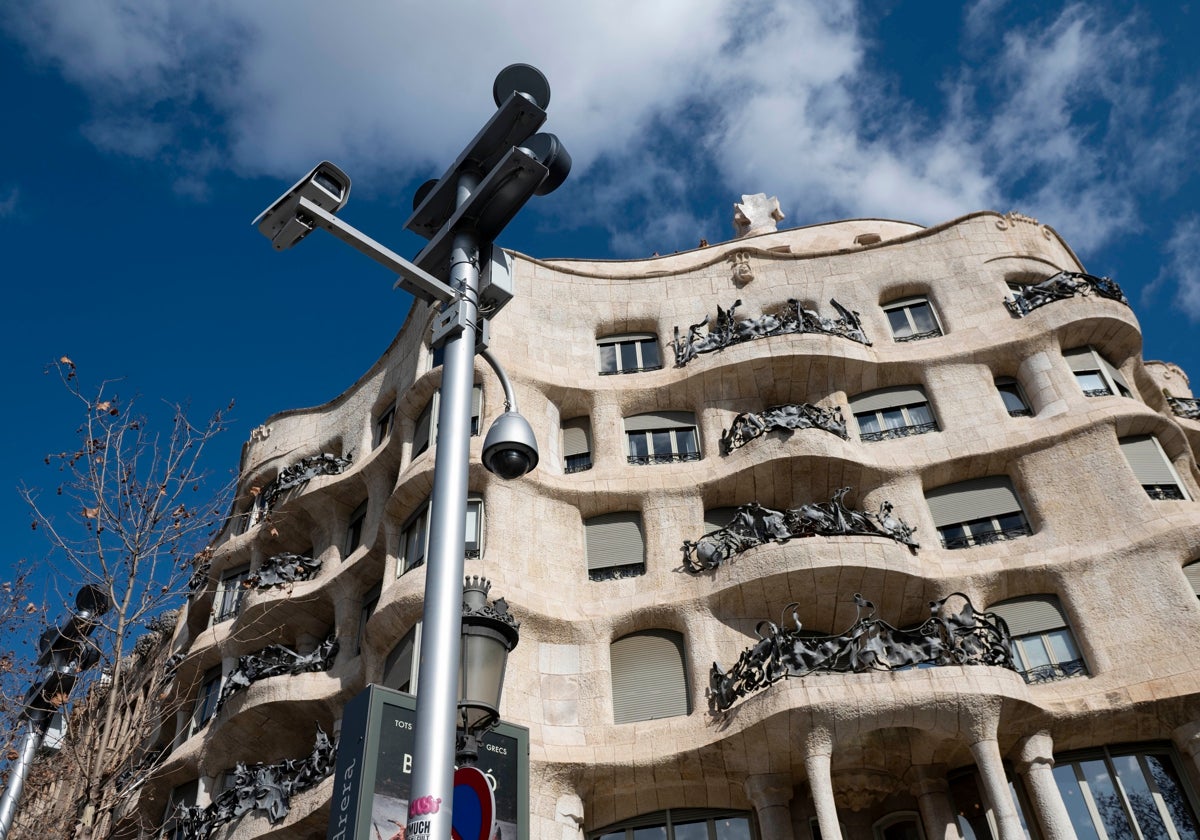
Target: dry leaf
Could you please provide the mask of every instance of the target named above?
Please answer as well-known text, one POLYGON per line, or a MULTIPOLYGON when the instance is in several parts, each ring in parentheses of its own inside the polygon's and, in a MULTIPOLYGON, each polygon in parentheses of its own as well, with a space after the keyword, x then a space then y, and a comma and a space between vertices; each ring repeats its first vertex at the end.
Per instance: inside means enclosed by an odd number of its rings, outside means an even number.
POLYGON ((64 355, 59 359, 60 363, 68 365, 73 365, 74 364, 70 358, 64 355))
POLYGON ((94 519, 98 517, 99 507, 94 508, 84 508, 83 513, 84 517, 88 519, 94 519))

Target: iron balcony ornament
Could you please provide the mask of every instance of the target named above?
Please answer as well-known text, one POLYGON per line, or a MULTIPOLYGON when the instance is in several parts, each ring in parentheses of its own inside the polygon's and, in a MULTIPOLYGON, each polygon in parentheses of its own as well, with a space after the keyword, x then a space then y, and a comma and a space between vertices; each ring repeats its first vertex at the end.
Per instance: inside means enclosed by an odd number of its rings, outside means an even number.
POLYGON ((183 840, 207 840, 223 825, 238 819, 252 810, 265 811, 271 825, 279 824, 290 811, 291 796, 314 787, 333 772, 336 761, 337 746, 318 724, 313 752, 303 759, 286 759, 271 765, 238 763, 232 773, 233 784, 207 806, 181 806, 174 814, 175 831, 170 836, 183 840))
POLYGON ((798 604, 789 604, 783 612, 791 611, 793 629, 764 620, 756 627, 757 643, 745 650, 727 673, 715 661, 711 669, 707 697, 711 714, 723 715, 741 698, 764 689, 782 679, 820 673, 857 673, 952 665, 992 665, 1016 671, 1011 652, 1012 639, 1005 620, 996 614, 976 610, 967 596, 957 592, 929 603, 930 617, 920 625, 906 629, 897 628, 875 617, 875 605, 855 593, 857 616, 850 628, 840 635, 811 635, 805 632, 796 612, 798 604))
POLYGON ((833 299, 829 301, 841 316, 837 318, 827 318, 812 310, 806 308, 796 299, 788 299, 787 309, 779 314, 764 313, 757 319, 736 319, 734 313, 742 302, 739 298, 726 310, 719 307, 715 322, 710 328, 708 317, 688 328, 687 336, 683 338, 679 326, 675 327, 673 345, 676 367, 683 367, 698 355, 718 351, 732 345, 756 339, 786 334, 820 333, 847 338, 865 345, 871 345, 862 328, 859 313, 846 308, 833 299))
POLYGON ((321 561, 304 555, 288 552, 284 552, 266 558, 258 569, 247 577, 246 585, 262 589, 311 579, 321 568, 321 561))
POLYGON ((695 541, 685 541, 683 545, 684 569, 694 574, 715 569, 736 555, 768 542, 785 543, 791 539, 815 536, 882 536, 907 545, 915 553, 919 545, 913 538, 915 530, 893 514, 893 506, 888 500, 881 503, 878 514, 850 509, 843 501, 852 488, 844 487, 836 491, 830 503, 809 503, 782 512, 767 508, 755 502, 738 507, 731 522, 726 526, 706 534, 695 541))
POLYGON ((754 439, 775 430, 782 430, 789 434, 795 430, 813 428, 821 429, 845 439, 849 437, 840 406, 825 408, 806 403, 771 406, 757 413, 744 412, 736 416, 729 428, 723 431, 720 441, 721 455, 728 455, 733 449, 740 448, 754 439))
POLYGON ((340 646, 332 633, 309 654, 300 654, 285 646, 276 644, 267 646, 257 653, 240 656, 236 667, 224 680, 217 704, 218 711, 232 695, 248 687, 254 682, 276 676, 329 671, 340 646))
POLYGON ((295 488, 302 487, 315 477, 340 474, 352 463, 353 452, 344 457, 336 456, 330 452, 306 457, 281 471, 277 477, 260 490, 256 497, 250 517, 250 525, 254 524, 273 510, 276 503, 287 492, 295 488))
POLYGON ((1200 421, 1200 399, 1192 398, 1181 398, 1166 396, 1167 402, 1174 414, 1187 419, 1200 421))
POLYGON ((1036 284, 1021 287, 1020 292, 1014 289, 1010 298, 1003 302, 1013 316, 1019 318, 1044 305, 1076 296, 1086 296, 1093 293, 1103 298, 1129 305, 1128 301, 1118 284, 1107 277, 1097 277, 1086 273, 1062 271, 1036 284))
POLYGON ((919 435, 934 432, 939 430, 936 422, 920 423, 882 429, 877 431, 861 433, 859 438, 863 442, 875 442, 919 435))

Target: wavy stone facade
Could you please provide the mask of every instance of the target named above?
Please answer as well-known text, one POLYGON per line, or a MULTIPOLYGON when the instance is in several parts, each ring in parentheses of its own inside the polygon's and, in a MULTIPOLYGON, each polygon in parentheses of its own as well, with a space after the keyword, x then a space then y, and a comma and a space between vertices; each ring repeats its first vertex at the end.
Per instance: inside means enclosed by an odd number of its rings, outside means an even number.
MULTIPOLYGON (((478 550, 466 572, 487 576, 521 621, 521 640, 509 661, 502 716, 531 730, 530 838, 631 837, 629 821, 672 827, 670 837, 845 838, 1073 837, 1080 820, 1172 822, 1191 837, 1200 735, 1200 677, 1188 649, 1200 632, 1200 606, 1184 567, 1200 558, 1200 421, 1176 416, 1166 398, 1192 397, 1178 367, 1142 361, 1138 322, 1125 302, 1091 294, 1070 295, 1017 316, 1006 305, 1011 289, 1084 268, 1054 230, 1015 214, 977 213, 933 228, 868 219, 763 234, 680 254, 630 262, 515 259, 516 298, 493 323, 491 348, 506 366, 543 449, 540 468, 520 481, 502 482, 479 466, 480 438, 473 439, 470 490, 482 500, 478 550), (710 705, 710 678, 772 635, 763 628, 781 617, 792 638, 832 638, 854 624, 866 600, 893 628, 922 626, 934 602, 957 593, 1004 618, 1023 653, 1008 665, 1003 643, 986 664, 931 664, 804 673, 710 705), (828 503, 844 487, 849 509, 896 517, 914 530, 919 549, 885 536, 852 532, 758 541, 708 570, 688 571, 681 547, 720 527, 719 511, 754 503, 775 512, 828 503), (870 344, 833 332, 768 330, 675 364, 673 340, 706 317, 708 333, 736 299, 738 319, 807 311, 831 320, 853 312, 870 344), (848 437, 817 427, 767 428, 724 455, 720 442, 739 415, 805 405, 846 418, 848 437), (657 664, 638 672, 645 639, 671 639, 682 660, 678 686, 657 664), (1173 492, 1154 497, 1129 452, 1165 455, 1158 468, 1173 492), (604 539, 598 523, 614 524, 644 549, 604 539), (926 405, 877 406, 905 392, 923 393, 926 405), (983 506, 959 528, 951 504, 983 506), (997 493, 1019 501, 1018 511, 989 507, 997 493), (1046 604, 1062 618, 1044 625, 1046 604)), ((307 758, 317 729, 336 732, 344 703, 370 682, 384 682, 389 653, 420 619, 424 580, 418 516, 431 490, 435 446, 422 449, 440 373, 425 342, 433 313, 417 304, 390 349, 368 373, 329 405, 272 416, 243 450, 239 506, 179 627, 179 686, 198 692, 196 709, 163 726, 169 757, 141 797, 144 811, 160 816, 172 792, 200 806, 217 799, 220 776, 237 765, 307 758), (306 656, 332 636, 339 644, 328 668, 251 682, 209 712, 205 682, 272 644, 306 656), (324 454, 350 463, 279 495, 264 516, 254 498, 290 465, 324 454), (243 589, 243 576, 284 552, 321 562, 309 579, 243 589)), ((330 779, 291 796, 281 820, 253 809, 214 837, 323 838, 333 785, 330 779)), ((483 429, 502 409, 502 389, 481 363, 483 429)))

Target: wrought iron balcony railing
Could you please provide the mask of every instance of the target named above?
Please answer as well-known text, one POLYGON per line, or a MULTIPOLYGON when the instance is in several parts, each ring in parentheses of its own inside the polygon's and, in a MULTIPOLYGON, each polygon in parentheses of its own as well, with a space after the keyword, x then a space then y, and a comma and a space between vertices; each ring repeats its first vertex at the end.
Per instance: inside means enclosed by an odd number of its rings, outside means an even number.
POLYGON ((566 456, 564 463, 564 474, 570 474, 590 470, 593 465, 592 458, 590 452, 578 455, 566 456))
POLYGON ((903 336, 895 336, 894 339, 897 342, 909 342, 940 337, 944 334, 939 327, 935 327, 929 330, 910 334, 903 336))
POLYGON ((589 579, 593 581, 600 581, 615 580, 641 576, 645 574, 645 562, 639 562, 630 564, 593 569, 589 569, 589 579))
POLYGON ((1014 289, 1011 298, 1003 302, 1014 317, 1023 317, 1035 309, 1053 302, 1077 296, 1086 296, 1091 294, 1128 305, 1128 301, 1117 283, 1106 277, 1098 277, 1083 273, 1063 271, 1035 284, 1023 287, 1018 291, 1014 289))
POLYGON ((1027 684, 1037 684, 1059 680, 1077 676, 1087 675, 1086 666, 1082 658, 1061 663, 1052 663, 1035 667, 1021 673, 1027 684))
POLYGON ((1087 397, 1101 397, 1114 395, 1112 391, 1106 387, 1102 388, 1090 389, 1083 389, 1083 394, 1087 397))
POLYGON ((1143 485, 1143 487, 1150 498, 1157 500, 1184 500, 1185 497, 1182 491, 1177 485, 1171 484, 1157 484, 1153 485, 1143 485))
POLYGON ((662 363, 643 367, 631 367, 613 370, 602 370, 598 373, 603 376, 629 374, 660 370, 664 367, 662 363))
POLYGON ((1033 411, 1028 408, 1020 408, 1018 409, 1010 409, 1008 412, 1009 416, 1014 417, 1033 417, 1033 411))
POLYGON ((1194 398, 1179 398, 1168 396, 1167 401, 1174 414, 1183 418, 1200 421, 1200 399, 1194 398))
POLYGON ((627 458, 628 464, 639 465, 664 464, 671 463, 697 461, 702 459, 699 452, 689 452, 687 453, 673 453, 638 455, 629 455, 627 458))
POLYGON ((864 442, 874 442, 924 434, 930 432, 939 431, 936 422, 910 425, 860 434, 860 439, 864 442))
POLYGON ((1032 535, 1032 529, 1026 524, 1021 526, 1003 529, 992 529, 985 531, 967 533, 961 536, 950 538, 943 537, 943 547, 947 549, 959 549, 1005 541, 1032 535))

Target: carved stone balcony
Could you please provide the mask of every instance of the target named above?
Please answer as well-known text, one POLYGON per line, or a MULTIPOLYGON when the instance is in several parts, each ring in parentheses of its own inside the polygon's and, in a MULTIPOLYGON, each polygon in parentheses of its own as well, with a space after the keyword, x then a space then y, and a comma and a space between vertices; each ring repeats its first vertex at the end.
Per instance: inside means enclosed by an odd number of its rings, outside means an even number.
POLYGON ((1103 298, 1129 305, 1128 301, 1117 283, 1106 277, 1098 277, 1083 273, 1062 271, 1036 284, 1022 287, 1019 291, 1014 289, 1010 298, 1004 302, 1006 307, 1014 317, 1020 318, 1047 304, 1077 296, 1085 296, 1093 294, 1103 298))

